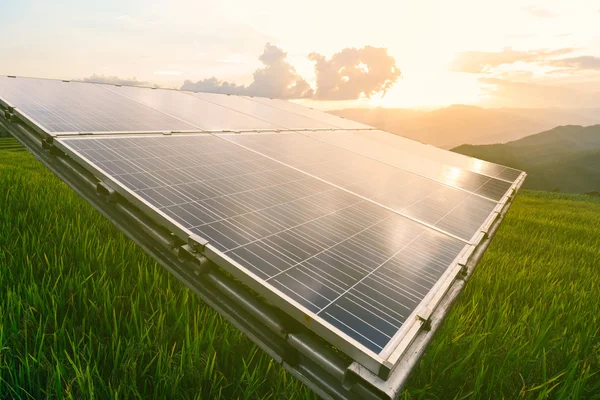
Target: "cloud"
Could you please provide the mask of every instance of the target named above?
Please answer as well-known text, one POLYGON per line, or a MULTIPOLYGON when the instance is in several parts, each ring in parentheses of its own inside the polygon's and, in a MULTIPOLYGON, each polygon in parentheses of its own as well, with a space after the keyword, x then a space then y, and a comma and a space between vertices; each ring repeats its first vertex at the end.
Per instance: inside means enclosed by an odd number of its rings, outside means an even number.
POLYGON ((298 74, 293 66, 286 61, 287 54, 281 49, 267 42, 262 55, 258 58, 265 66, 259 69, 254 72, 254 80, 250 85, 246 86, 219 80, 215 77, 210 78, 195 82, 186 80, 180 90, 202 91, 205 92, 247 95, 288 99, 293 98, 308 98, 312 97, 314 93, 307 81, 298 74))
POLYGON ((501 78, 507 79, 515 81, 528 81, 532 79, 534 75, 532 71, 524 70, 517 70, 513 71, 504 71, 495 75, 496 77, 501 78))
POLYGON ((495 107, 502 107, 506 106, 532 108, 563 107, 585 108, 596 107, 600 106, 600 82, 599 78, 587 85, 583 85, 571 84, 564 82, 556 84, 544 84, 529 82, 517 82, 509 80, 497 78, 480 78, 479 81, 483 86, 487 95, 487 99, 482 102, 482 106, 495 107))
POLYGON ((308 58, 315 63, 316 83, 315 91, 286 59, 287 53, 278 47, 267 43, 262 54, 259 59, 265 66, 254 72, 252 83, 246 86, 220 80, 214 77, 194 82, 186 80, 180 90, 185 90, 289 99, 312 98, 322 100, 348 100, 371 96, 381 92, 385 93, 397 80, 400 75, 400 71, 396 65, 394 58, 387 54, 387 49, 368 46, 361 49, 347 48, 333 55, 329 60, 320 54, 311 53, 308 58))
POLYGON ((311 53, 308 58, 315 63, 315 68, 317 83, 315 98, 321 100, 350 100, 365 97, 369 98, 376 93, 385 92, 393 86, 400 76, 401 72, 396 65, 394 58, 387 53, 387 49, 368 46, 361 49, 347 48, 335 54, 329 59, 317 53, 311 53))
POLYGON ((116 76, 107 76, 94 74, 90 77, 88 77, 81 80, 83 82, 93 83, 110 84, 116 85, 137 86, 157 86, 145 81, 139 81, 134 77, 130 79, 123 79, 116 76))
POLYGON ((542 62, 554 57, 574 52, 575 48, 566 48, 551 50, 546 49, 525 51, 518 51, 511 48, 505 48, 501 51, 497 52, 469 51, 458 53, 450 65, 450 70, 455 72, 478 73, 488 72, 492 69, 499 66, 519 62, 542 62))
POLYGON ((186 79, 184 83, 179 90, 214 93, 228 94, 243 95, 247 95, 247 87, 242 85, 239 86, 234 83, 224 82, 219 80, 215 77, 211 77, 200 81, 194 82, 186 79))
POLYGON ((581 56, 577 57, 567 58, 547 61, 546 63, 547 65, 570 70, 600 70, 600 57, 590 56, 581 56))
POLYGON ((542 8, 534 6, 526 6, 521 9, 532 15, 539 18, 550 18, 558 16, 558 14, 549 10, 542 8))

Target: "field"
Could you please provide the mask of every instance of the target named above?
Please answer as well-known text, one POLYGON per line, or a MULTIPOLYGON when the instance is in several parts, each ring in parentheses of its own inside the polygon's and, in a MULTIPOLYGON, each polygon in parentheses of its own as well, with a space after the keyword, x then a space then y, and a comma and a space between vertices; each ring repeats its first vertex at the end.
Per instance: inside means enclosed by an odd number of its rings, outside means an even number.
MULTIPOLYGON (((315 396, 179 283, 25 151, 19 151, 14 140, 0 138, 0 398, 100 398, 311 399, 315 396)), ((584 196, 524 191, 517 199, 483 259, 409 381, 404 398, 600 398, 600 198, 584 196)))

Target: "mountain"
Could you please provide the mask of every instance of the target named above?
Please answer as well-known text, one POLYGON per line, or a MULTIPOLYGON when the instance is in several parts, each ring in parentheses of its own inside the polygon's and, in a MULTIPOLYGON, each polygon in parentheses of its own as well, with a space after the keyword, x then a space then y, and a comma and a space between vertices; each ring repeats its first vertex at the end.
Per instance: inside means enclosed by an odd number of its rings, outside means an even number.
POLYGON ((600 109, 548 109, 486 108, 464 105, 453 105, 448 107, 430 111, 387 108, 363 109, 347 109, 331 111, 331 113, 429 144, 448 149, 465 143, 472 144, 483 144, 502 143, 514 140, 562 125, 590 125, 600 123, 600 109))
POLYGON ((504 144, 486 145, 462 145, 452 150, 455 152, 509 166, 526 171, 528 175, 525 185, 526 188, 549 191, 558 189, 563 192, 578 193, 585 193, 600 192, 600 125, 586 127, 573 125, 559 127, 504 144))

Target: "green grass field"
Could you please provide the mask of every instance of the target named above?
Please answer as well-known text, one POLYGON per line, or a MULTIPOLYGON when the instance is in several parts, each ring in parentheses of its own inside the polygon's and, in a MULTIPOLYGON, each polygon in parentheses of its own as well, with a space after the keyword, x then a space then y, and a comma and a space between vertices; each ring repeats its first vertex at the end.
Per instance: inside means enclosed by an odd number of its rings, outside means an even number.
MULTIPOLYGON (((13 139, 0 139, 0 398, 101 398, 308 399, 316 396, 284 370, 177 281, 25 151, 14 151, 18 146, 13 139)), ((518 197, 476 271, 410 379, 404 398, 600 398, 600 198, 526 191, 518 197)))

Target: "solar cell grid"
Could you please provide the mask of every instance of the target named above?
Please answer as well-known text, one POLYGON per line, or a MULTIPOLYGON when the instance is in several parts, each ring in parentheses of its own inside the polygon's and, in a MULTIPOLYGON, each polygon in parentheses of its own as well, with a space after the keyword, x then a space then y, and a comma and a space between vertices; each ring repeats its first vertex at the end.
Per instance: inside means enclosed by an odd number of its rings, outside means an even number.
POLYGON ((216 248, 277 290, 372 351, 380 352, 433 284, 465 247, 465 243, 421 225, 360 197, 213 135, 201 135, 87 138, 83 139, 58 139, 62 143, 188 231, 206 239, 216 248), (394 284, 397 275, 410 278, 394 284))
POLYGON ((0 76, 0 97, 7 99, 15 107, 22 111, 49 132, 73 132, 148 131, 177 130, 198 130, 193 126, 181 121, 125 98, 95 85, 84 83, 22 78, 11 78, 0 76))
POLYGON ((372 127, 350 120, 346 119, 324 112, 317 111, 312 109, 295 103, 291 101, 287 101, 279 99, 275 99, 259 97, 246 97, 250 100, 264 104, 276 109, 289 112, 319 121, 338 129, 372 129, 372 127))
POLYGON ((392 148, 413 154, 434 161, 457 167, 473 172, 513 182, 517 179, 521 172, 514 169, 486 161, 480 160, 450 151, 445 150, 397 135, 379 130, 371 130, 367 131, 353 132, 357 135, 392 148))
POLYGON ((254 101, 250 98, 240 96, 209 93, 193 93, 194 96, 207 102, 213 103, 244 114, 250 115, 273 124, 272 128, 299 129, 331 129, 336 127, 333 125, 305 116, 279 109, 260 102, 254 101))
MULTIPOLYGON (((332 132, 306 132, 302 134, 373 159, 378 160, 406 171, 464 190, 486 197, 497 202, 501 200, 504 195, 510 188, 512 183, 457 167, 433 160, 420 154, 400 147, 393 147, 378 140, 373 140, 369 135, 373 132, 377 135, 377 131, 334 131, 332 132)), ((389 136, 396 136, 391 134, 385 134, 389 136)), ((428 147, 423 145, 419 147, 428 147)))
MULTIPOLYGON (((496 203, 468 192, 456 189, 435 181, 355 153, 300 134, 278 134, 263 134, 222 135, 225 139, 266 155, 353 193, 376 202, 397 212, 436 227, 442 227, 447 232, 466 240, 471 240, 479 231, 495 207, 496 203)), ((489 183, 489 177, 482 177, 482 188, 489 183)))
MULTIPOLYGON (((180 119, 196 127, 195 129, 220 131, 228 130, 278 129, 282 127, 276 125, 256 114, 249 115, 237 109, 213 102, 207 101, 201 97, 195 96, 191 93, 172 90, 156 89, 125 86, 120 87, 101 85, 102 88, 118 93, 130 99, 180 119)), ((216 95, 220 98, 229 98, 236 96, 216 95)))

